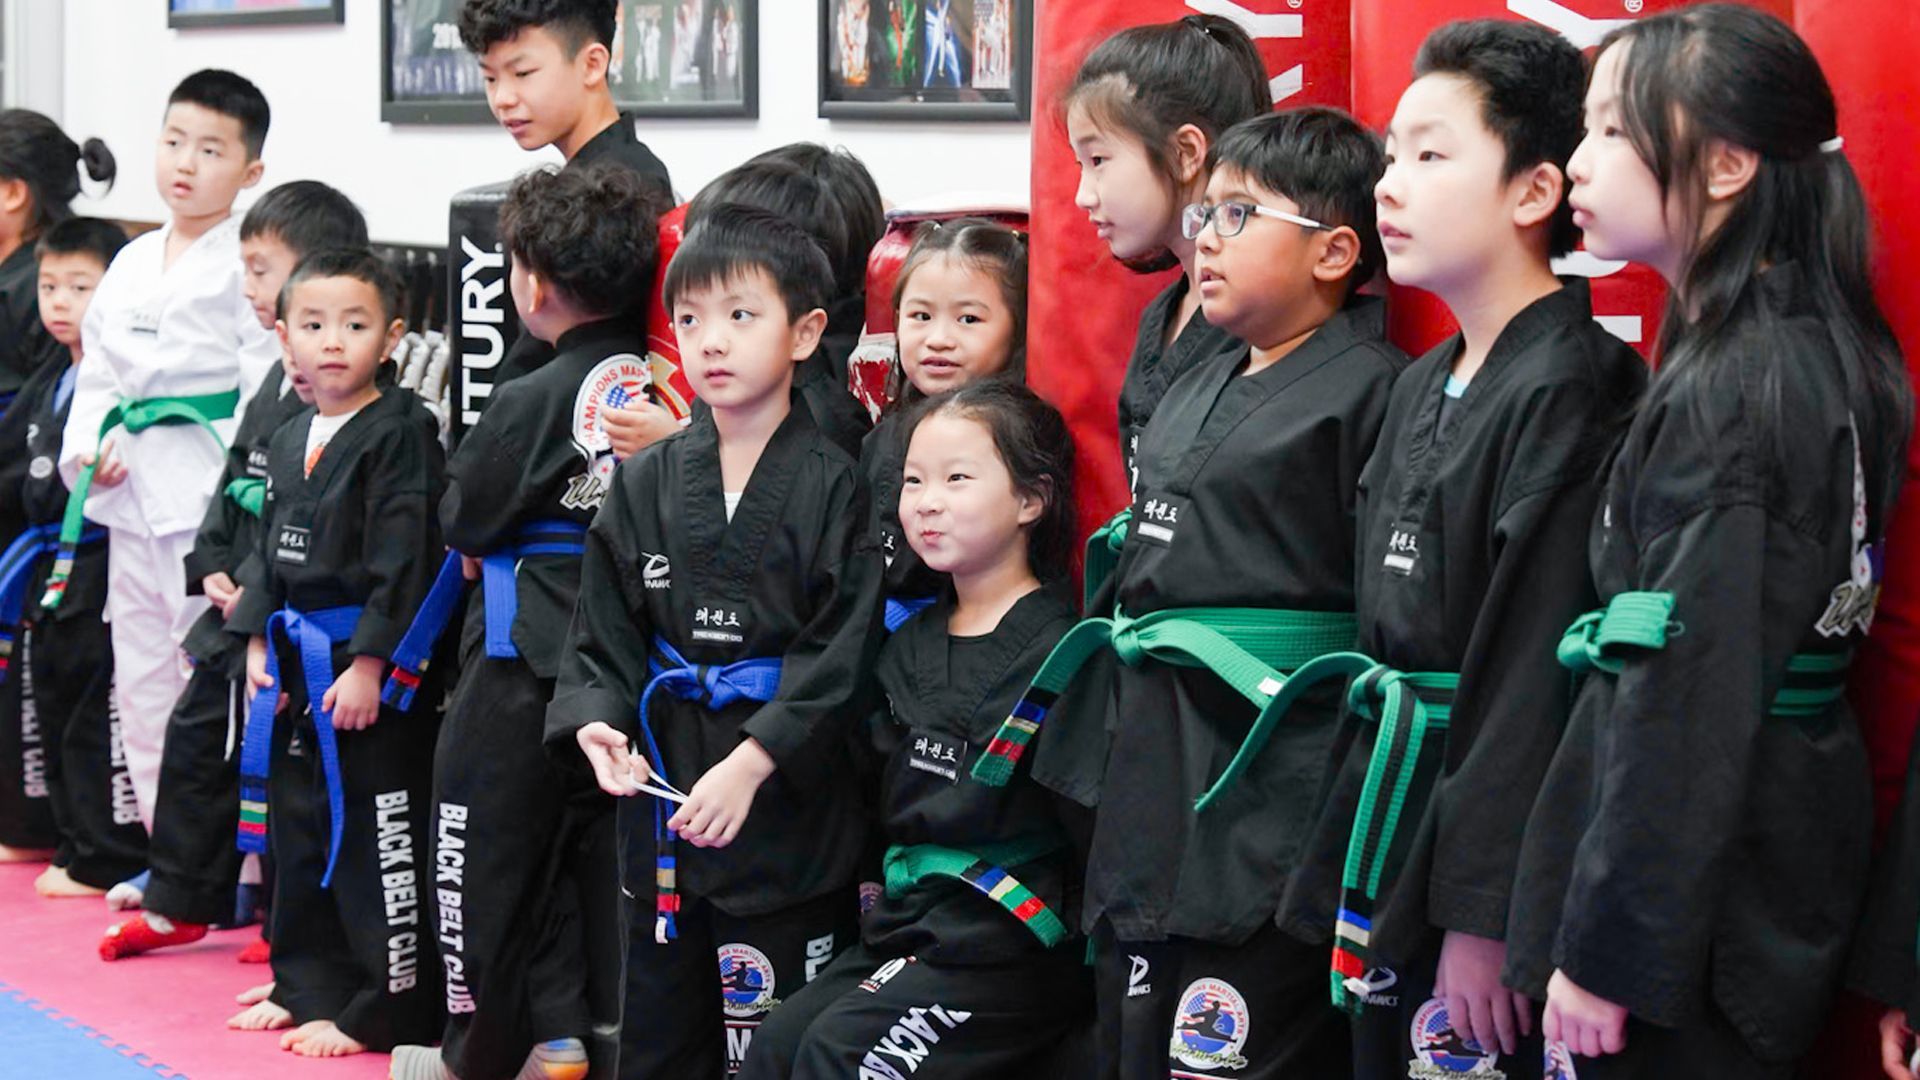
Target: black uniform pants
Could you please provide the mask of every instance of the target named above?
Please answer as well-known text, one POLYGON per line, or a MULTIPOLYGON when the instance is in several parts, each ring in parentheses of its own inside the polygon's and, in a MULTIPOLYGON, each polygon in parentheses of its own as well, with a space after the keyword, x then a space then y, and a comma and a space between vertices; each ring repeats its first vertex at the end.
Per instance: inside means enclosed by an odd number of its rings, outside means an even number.
POLYGON ((4 684, 0 682, 0 845, 21 848, 54 849, 60 842, 48 785, 48 748, 43 726, 32 698, 23 691, 23 683, 31 682, 31 627, 22 625, 17 631, 4 684))
MULTIPOLYGON (((490 659, 475 655, 464 668, 439 736, 434 775, 432 894, 440 959, 444 967, 448 1021, 442 1044, 442 1059, 461 1080, 512 1080, 535 1043, 563 1037, 588 1038, 593 1027, 587 1004, 586 943, 578 884, 568 872, 569 846, 560 842, 568 816, 569 778, 550 763, 542 742, 544 715, 554 687, 518 659, 490 659)), ((612 951, 612 937, 602 939, 601 946, 612 951)))
POLYGON ((1097 1041, 1102 1076, 1124 1080, 1196 1080, 1225 1076, 1240 1080, 1319 1080, 1350 1075, 1350 1039, 1345 1018, 1331 1004, 1328 989, 1328 951, 1301 943, 1270 924, 1236 946, 1179 937, 1153 943, 1115 940, 1110 925, 1102 921, 1096 932, 1097 1041))
POLYGON ((235 844, 238 819, 238 758, 247 699, 240 683, 228 677, 222 664, 202 663, 195 670, 169 718, 161 760, 153 830, 149 848, 152 876, 143 901, 144 909, 180 922, 207 924, 230 920, 243 856, 235 844))
POLYGON ((858 1076, 886 1080, 992 1077, 1002 1080, 1068 1077, 1075 1058, 1085 1058, 1080 1036, 1091 1020, 1091 971, 1084 963, 1084 944, 1077 940, 1027 960, 995 965, 940 965, 874 951, 861 942, 841 955, 811 984, 780 1006, 755 1034, 741 1080, 824 1080, 858 1076))
POLYGON ((147 863, 147 840, 120 736, 120 722, 113 692, 113 664, 109 630, 95 612, 72 612, 61 618, 40 620, 33 628, 31 689, 49 756, 48 779, 61 841, 56 860, 77 883, 106 889, 140 872, 147 863))
POLYGON ((1539 1072, 1544 1053, 1537 1006, 1529 1035, 1519 1037, 1515 1055, 1503 1055, 1497 1046, 1483 1049, 1469 1034, 1455 1028, 1444 1003, 1432 994, 1443 933, 1435 930, 1409 963, 1386 960, 1365 973, 1364 1005, 1353 1024, 1354 1072, 1355 1080, 1396 1080, 1449 1077, 1461 1074, 1533 1079, 1539 1072))
MULTIPOLYGON (((824 972, 836 955, 856 942, 858 917, 856 888, 850 886, 781 911, 747 918, 729 916, 701 898, 682 894, 677 938, 662 946, 653 938, 654 898, 650 889, 632 901, 620 1067, 621 1080, 714 1080, 737 1073, 759 1026, 770 1012, 824 972)), ((646 875, 629 875, 627 881, 647 881, 646 875)))
POLYGON ((383 708, 376 723, 366 730, 337 732, 345 811, 341 850, 330 888, 322 887, 331 833, 327 788, 297 662, 282 664, 283 682, 292 699, 276 723, 269 785, 269 833, 275 878, 272 914, 274 998, 291 1012, 296 1024, 331 1018, 345 1034, 380 1052, 400 1043, 430 1043, 442 1029, 440 971, 432 946, 429 802, 435 723, 433 716, 405 714, 383 708))

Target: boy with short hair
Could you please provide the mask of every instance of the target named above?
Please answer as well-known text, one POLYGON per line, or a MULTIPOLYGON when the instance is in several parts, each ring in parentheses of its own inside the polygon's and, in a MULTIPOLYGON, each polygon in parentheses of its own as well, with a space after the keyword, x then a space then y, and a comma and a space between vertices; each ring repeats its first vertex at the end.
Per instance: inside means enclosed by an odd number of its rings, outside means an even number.
POLYGON ((1583 58, 1563 37, 1533 24, 1491 20, 1447 24, 1427 38, 1387 132, 1388 169, 1376 190, 1380 230, 1392 279, 1433 293, 1448 305, 1461 329, 1417 361, 1397 383, 1376 451, 1359 479, 1358 650, 1386 667, 1364 675, 1335 745, 1333 791, 1281 914, 1281 926, 1312 941, 1334 940, 1334 999, 1353 1013, 1357 1077, 1400 1077, 1438 1055, 1510 1073, 1536 1069, 1542 1057, 1529 1002, 1500 984, 1507 915, 1522 829, 1568 716, 1570 683, 1553 649, 1567 624, 1595 605, 1584 553, 1603 463, 1646 381, 1643 361, 1594 322, 1586 281, 1556 279, 1549 263, 1576 243, 1563 168, 1582 135, 1583 58))
MULTIPOLYGON (((184 643, 195 669, 168 722, 149 854, 152 869, 140 902, 143 912, 110 929, 97 947, 102 959, 111 960, 202 938, 210 926, 252 921, 252 897, 235 898, 243 858, 233 842, 238 812, 237 777, 240 723, 244 716, 246 636, 226 630, 226 621, 239 597, 243 563, 257 557, 259 520, 270 440, 280 426, 310 402, 285 375, 284 364, 272 369, 249 402, 185 565, 188 592, 204 594, 212 604, 193 625, 184 643)), ((300 259, 320 249, 367 246, 365 217, 344 194, 318 181, 295 181, 272 189, 246 212, 240 226, 243 290, 262 328, 275 326, 280 291, 300 259)))
MULTIPOLYGON (((637 117, 618 112, 607 79, 619 11, 615 0, 466 0, 458 15, 461 41, 479 62, 491 111, 525 151, 554 146, 571 167, 605 161, 627 168, 671 202, 672 192, 668 169, 636 135, 637 117)), ((552 349, 530 334, 521 334, 495 371, 496 387, 539 367, 553 357, 552 349)), ((625 408, 643 415, 648 442, 669 434, 679 426, 667 408, 643 398, 625 408)), ((644 328, 646 307, 644 291, 635 294, 634 325, 644 328)))
POLYGON ((604 411, 626 400, 646 377, 646 342, 619 313, 653 284, 661 197, 626 169, 600 163, 583 169, 532 172, 517 179, 501 209, 501 234, 512 257, 510 287, 524 327, 556 352, 545 366, 500 388, 451 458, 439 515, 451 557, 403 650, 391 689, 403 692, 439 634, 427 612, 449 618, 460 605, 459 559, 484 579, 467 604, 459 681, 447 710, 434 780, 435 866, 460 870, 437 875, 434 905, 449 1017, 441 1047, 398 1046, 392 1070, 395 1080, 571 1080, 586 1075, 591 1034, 618 1025, 619 950, 619 912, 611 846, 603 848, 606 873, 582 882, 554 853, 577 828, 576 796, 604 817, 606 798, 555 766, 544 751, 544 720, 578 592, 584 535, 614 479, 616 461, 603 424, 604 411), (590 941, 589 926, 598 924, 605 936, 590 941))
POLYGON ((59 838, 50 866, 35 883, 42 896, 97 896, 144 865, 146 846, 111 703, 114 675, 108 628, 102 622, 109 557, 103 531, 86 521, 71 574, 67 602, 54 612, 39 605, 69 493, 54 466, 83 354, 81 329, 91 295, 127 236, 116 224, 93 218, 71 218, 47 229, 37 244, 39 315, 52 340, 63 346, 69 362, 42 367, 30 376, 0 425, 0 444, 24 463, 15 492, 28 533, 14 542, 0 564, 0 637, 11 643, 0 671, 18 698, 23 733, 35 727, 43 755, 42 783, 59 838))
POLYGON ((403 332, 398 279, 380 258, 366 249, 334 249, 305 258, 284 287, 280 337, 314 392, 314 405, 283 425, 270 441, 257 573, 246 582, 228 624, 251 634, 247 672, 254 692, 240 763, 240 839, 244 850, 262 852, 270 835, 274 862, 272 999, 255 1008, 280 1007, 294 1027, 280 1045, 305 1056, 337 1056, 428 1039, 439 1029, 438 973, 430 952, 424 873, 434 719, 382 710, 379 697, 386 662, 425 595, 442 549, 434 509, 442 490, 444 465, 436 421, 412 393, 382 390, 376 374, 403 332))
POLYGON ((209 69, 187 76, 170 95, 156 157, 156 181, 170 212, 168 224, 129 243, 102 278, 82 328, 87 361, 79 370, 58 464, 73 499, 45 599, 52 610, 61 605, 81 508, 110 532, 107 608, 117 675, 114 693, 140 818, 151 828, 166 723, 191 674, 181 644, 209 601, 188 594, 184 566, 238 424, 241 407, 280 359, 279 344, 260 324, 243 294, 235 196, 259 181, 270 110, 254 84, 230 72, 209 69))
POLYGON ((793 389, 794 367, 817 349, 831 267, 817 245, 796 225, 761 210, 719 206, 688 236, 668 269, 665 292, 692 385, 709 407, 686 428, 623 462, 588 533, 573 635, 548 716, 549 742, 578 742, 604 792, 626 796, 617 810, 629 895, 636 898, 628 963, 621 1071, 624 1077, 715 1076, 738 1064, 759 1018, 853 942, 857 913, 853 882, 866 833, 847 748, 880 640, 881 561, 867 529, 867 496, 852 458, 823 435, 793 389))

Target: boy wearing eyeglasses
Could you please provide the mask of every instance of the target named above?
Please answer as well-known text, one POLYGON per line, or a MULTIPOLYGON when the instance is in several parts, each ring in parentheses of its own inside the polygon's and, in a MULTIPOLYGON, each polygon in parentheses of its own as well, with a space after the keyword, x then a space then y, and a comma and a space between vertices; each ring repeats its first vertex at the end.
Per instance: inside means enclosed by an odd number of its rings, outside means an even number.
POLYGON ((1283 887, 1315 813, 1339 708, 1338 685, 1325 685, 1298 706, 1257 765, 1217 804, 1197 813, 1195 800, 1215 782, 1285 675, 1307 658, 1352 645, 1356 486, 1406 357, 1385 341, 1383 303, 1355 293, 1382 265, 1371 190, 1385 166, 1379 141, 1344 112, 1313 107, 1251 119, 1222 134, 1205 199, 1183 215, 1206 320, 1246 343, 1206 359, 1173 382, 1140 439, 1138 491, 1118 565, 1090 615, 1154 622, 1161 631, 1130 639, 1143 651, 1101 686, 1093 665, 1081 690, 1104 694, 1112 753, 1063 754, 1042 739, 1032 776, 1072 798, 1100 788, 1087 875, 1085 924, 1094 934, 1102 1074, 1131 1078, 1208 1075, 1321 1078, 1347 1074, 1348 1026, 1327 1000, 1324 947, 1291 939, 1273 924, 1283 887))
MULTIPOLYGON (((1554 656, 1564 628, 1595 603, 1586 557, 1601 468, 1645 382, 1645 364, 1595 322, 1585 281, 1556 279, 1549 263, 1577 241, 1563 169, 1581 138, 1581 56, 1562 36, 1530 24, 1490 20, 1449 24, 1427 38, 1386 133, 1387 167, 1374 192, 1389 276, 1443 300, 1462 329, 1413 364, 1395 386, 1378 448, 1360 476, 1358 499, 1358 649, 1382 666, 1357 679, 1335 746, 1336 775, 1282 907, 1281 926, 1309 940, 1332 941, 1333 997, 1354 1016, 1356 1078, 1439 1075, 1447 1068, 1479 1075, 1539 1075, 1545 1065, 1532 1003, 1501 984, 1507 919, 1522 831, 1567 719, 1571 681, 1554 656)), ((1658 522, 1616 522, 1634 530, 1663 528, 1658 522)))

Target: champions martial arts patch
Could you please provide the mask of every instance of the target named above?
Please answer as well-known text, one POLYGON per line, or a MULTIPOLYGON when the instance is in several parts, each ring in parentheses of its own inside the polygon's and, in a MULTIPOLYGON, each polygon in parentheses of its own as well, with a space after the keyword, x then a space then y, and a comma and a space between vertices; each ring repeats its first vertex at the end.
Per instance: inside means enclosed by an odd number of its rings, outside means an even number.
MULTIPOLYGON (((1195 1069, 1208 1070, 1243 1070, 1249 1063, 1243 1052, 1250 1030, 1250 1017, 1244 997, 1230 984, 1218 979, 1200 979, 1190 984, 1180 995, 1169 1052, 1174 1060, 1195 1069)), ((1193 1075, 1174 1070, 1171 1075, 1184 1078, 1193 1075)))
POLYGON ((275 547, 275 561, 291 565, 304 566, 308 561, 311 537, 309 529, 290 525, 282 525, 276 538, 275 547))
POLYGON ((690 632, 693 640, 725 644, 740 644, 744 642, 745 619, 741 610, 737 605, 714 603, 700 603, 694 610, 690 632))
POLYGON ((1186 499, 1152 496, 1143 501, 1134 515, 1130 526, 1132 535, 1143 541, 1169 547, 1174 539, 1180 524, 1182 515, 1188 508, 1186 499))
POLYGON ((1573 1055, 1563 1042, 1552 1042, 1547 1044, 1544 1051, 1543 1072, 1543 1080, 1577 1080, 1577 1074, 1573 1062, 1573 1055))
POLYGON ((951 736, 933 736, 915 733, 910 749, 911 753, 906 763, 910 768, 935 775, 952 783, 957 783, 960 772, 965 763, 966 751, 965 745, 959 738, 951 736))
POLYGON ((654 381, 648 362, 632 352, 607 357, 592 368, 583 379, 576 394, 569 437, 587 465, 587 472, 573 479, 561 501, 563 507, 574 510, 594 510, 602 504, 618 461, 603 422, 605 410, 625 408, 635 402, 649 400, 654 381))
POLYGON ((1443 1000, 1434 997, 1422 1005, 1416 1012, 1410 1026, 1410 1041, 1416 1058, 1409 1062, 1408 1080, 1459 1080, 1466 1077, 1475 1080, 1505 1080, 1506 1074, 1497 1068, 1499 1053, 1484 1051, 1473 1038, 1455 1030, 1443 1000))
POLYGON ((1391 526, 1386 555, 1383 560, 1383 569, 1403 577, 1411 576, 1418 563, 1421 554, 1419 545, 1420 535, 1417 525, 1395 521, 1391 526))
POLYGON ((752 946, 740 943, 722 944, 717 951, 724 1012, 729 1018, 758 1018, 781 1004, 775 996, 776 976, 773 967, 764 953, 752 946))

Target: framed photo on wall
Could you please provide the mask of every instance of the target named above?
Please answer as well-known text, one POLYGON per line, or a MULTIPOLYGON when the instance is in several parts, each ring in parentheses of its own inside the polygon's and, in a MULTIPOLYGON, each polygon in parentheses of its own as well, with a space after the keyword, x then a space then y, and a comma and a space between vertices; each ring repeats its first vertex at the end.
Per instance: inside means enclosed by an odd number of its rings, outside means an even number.
MULTIPOLYGON (((620 0, 608 77, 615 102, 622 111, 662 117, 755 117, 758 112, 757 0, 620 0)), ((456 19, 463 0, 383 0, 382 120, 398 123, 493 123, 478 63, 460 42, 456 19)))
POLYGON ((175 29, 245 26, 308 24, 339 24, 344 22, 344 0, 168 0, 168 27, 175 29))
POLYGON ((1024 120, 1030 110, 1032 0, 820 0, 819 116, 839 119, 1024 120))

